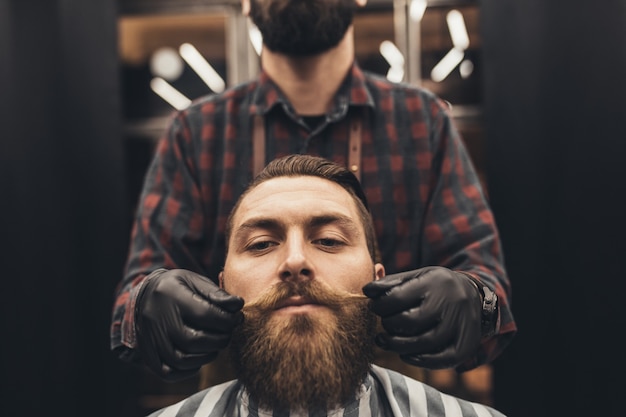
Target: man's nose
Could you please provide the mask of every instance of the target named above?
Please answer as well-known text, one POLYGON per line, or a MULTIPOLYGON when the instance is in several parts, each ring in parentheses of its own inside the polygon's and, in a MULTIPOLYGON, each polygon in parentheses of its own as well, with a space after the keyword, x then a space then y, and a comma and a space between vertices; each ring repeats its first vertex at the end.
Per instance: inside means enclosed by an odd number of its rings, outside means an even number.
POLYGON ((285 257, 279 269, 279 273, 280 279, 286 281, 309 280, 314 278, 313 267, 307 254, 307 250, 306 245, 303 239, 288 239, 288 240, 285 246, 285 257))

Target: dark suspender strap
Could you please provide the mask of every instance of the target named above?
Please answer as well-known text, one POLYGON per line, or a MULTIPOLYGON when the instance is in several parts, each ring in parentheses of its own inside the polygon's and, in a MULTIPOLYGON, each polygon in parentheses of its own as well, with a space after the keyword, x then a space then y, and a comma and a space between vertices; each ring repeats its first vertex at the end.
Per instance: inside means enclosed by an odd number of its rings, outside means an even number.
MULTIPOLYGON (((360 182, 361 176, 361 153, 362 131, 362 121, 357 113, 352 118, 350 126, 349 148, 348 157, 348 167, 360 182)), ((254 115, 253 138, 253 178, 265 167, 265 129, 263 116, 259 115, 254 115)))
POLYGON ((349 150, 348 161, 348 167, 360 182, 361 178, 361 153, 362 131, 362 121, 358 114, 353 115, 350 126, 349 150))
POLYGON ((256 177, 265 166, 265 134, 264 119, 262 115, 254 115, 253 138, 253 178, 256 177))

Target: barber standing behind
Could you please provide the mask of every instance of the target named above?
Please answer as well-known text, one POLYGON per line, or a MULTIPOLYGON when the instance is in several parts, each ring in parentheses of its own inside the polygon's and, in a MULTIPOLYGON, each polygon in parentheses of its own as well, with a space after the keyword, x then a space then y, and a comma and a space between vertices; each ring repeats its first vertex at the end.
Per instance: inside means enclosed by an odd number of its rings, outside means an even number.
POLYGON ((505 270, 497 228, 466 149, 443 102, 431 93, 412 85, 396 84, 361 70, 355 60, 352 19, 357 6, 364 6, 367 0, 242 0, 243 13, 250 16, 263 35, 262 71, 258 78, 219 94, 200 98, 185 110, 175 114, 147 172, 136 215, 125 274, 118 288, 111 329, 111 346, 123 359, 144 364, 167 381, 193 376, 201 366, 212 361, 229 342, 232 329, 241 322, 243 300, 220 290, 216 283, 224 257, 224 229, 227 216, 251 177, 268 161, 287 154, 304 153, 320 156, 349 167, 361 180, 373 215, 383 264, 390 275, 364 286, 363 292, 372 299, 372 310, 381 317, 384 330, 375 340, 382 349, 398 353, 406 363, 429 369, 454 368, 461 372, 491 361, 505 348, 517 330, 510 308, 510 284, 505 270))

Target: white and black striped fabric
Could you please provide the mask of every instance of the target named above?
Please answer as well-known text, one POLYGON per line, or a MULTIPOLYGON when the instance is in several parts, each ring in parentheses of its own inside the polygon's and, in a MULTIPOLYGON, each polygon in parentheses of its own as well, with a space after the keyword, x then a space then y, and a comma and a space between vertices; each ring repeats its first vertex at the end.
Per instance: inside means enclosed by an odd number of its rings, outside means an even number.
POLYGON ((370 373, 353 401, 339 409, 323 411, 313 410, 306 413, 277 413, 259 408, 249 396, 239 381, 233 380, 201 391, 180 402, 152 413, 149 417, 505 417, 502 413, 490 407, 451 396, 443 393, 430 386, 391 370, 372 365, 370 373))

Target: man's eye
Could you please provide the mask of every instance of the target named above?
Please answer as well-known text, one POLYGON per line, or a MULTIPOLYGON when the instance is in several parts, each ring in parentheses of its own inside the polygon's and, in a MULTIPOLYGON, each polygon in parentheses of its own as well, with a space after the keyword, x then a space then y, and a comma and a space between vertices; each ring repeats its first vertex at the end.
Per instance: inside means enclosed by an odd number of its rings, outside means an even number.
POLYGON ((344 243, 338 240, 329 238, 322 238, 317 240, 314 242, 324 247, 333 248, 337 247, 344 246, 344 243))
POLYGON ((259 241, 251 244, 247 246, 247 250, 254 251, 262 251, 267 249, 275 245, 275 243, 271 241, 259 241))

